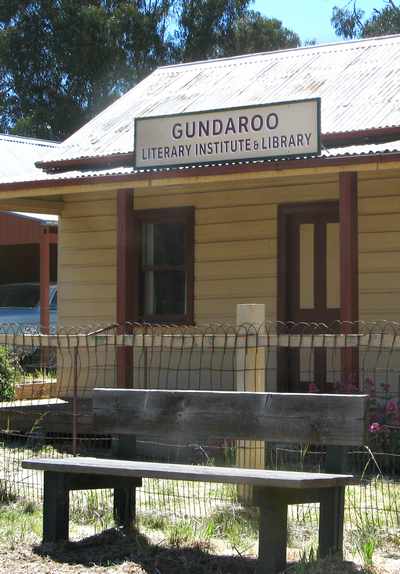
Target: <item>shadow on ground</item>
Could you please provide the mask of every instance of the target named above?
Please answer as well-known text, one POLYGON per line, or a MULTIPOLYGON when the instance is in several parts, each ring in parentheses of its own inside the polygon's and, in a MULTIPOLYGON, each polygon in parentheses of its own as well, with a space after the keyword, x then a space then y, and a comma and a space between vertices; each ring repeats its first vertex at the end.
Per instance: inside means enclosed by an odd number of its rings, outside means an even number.
MULTIPOLYGON (((142 572, 146 574, 254 574, 258 560, 250 558, 214 555, 208 552, 206 547, 196 546, 175 548, 152 544, 148 539, 137 531, 125 532, 121 530, 112 529, 77 542, 71 542, 59 544, 42 544, 35 547, 34 552, 39 555, 48 557, 58 563, 90 567, 97 566, 105 567, 129 562, 140 567, 131 572, 142 572)), ((286 569, 287 574, 370 574, 351 563, 327 560, 308 564, 292 564, 286 569)))
POLYGON ((42 556, 46 556, 59 563, 77 564, 88 567, 97 566, 108 566, 131 562, 139 565, 145 574, 229 574, 254 574, 257 560, 244 558, 227 556, 216 556, 209 553, 202 547, 165 547, 153 544, 144 536, 136 531, 128 532, 112 529, 80 541, 58 544, 42 544, 34 548, 34 552, 42 556))

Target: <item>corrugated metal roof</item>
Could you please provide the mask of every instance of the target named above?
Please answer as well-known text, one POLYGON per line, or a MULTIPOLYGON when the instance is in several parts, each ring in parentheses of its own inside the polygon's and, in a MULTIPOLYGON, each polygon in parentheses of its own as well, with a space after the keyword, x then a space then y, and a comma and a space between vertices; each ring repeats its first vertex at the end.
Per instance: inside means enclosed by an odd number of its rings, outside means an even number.
MULTIPOLYGON (((143 174, 156 175, 157 173, 174 172, 179 172, 193 170, 194 167, 198 170, 212 166, 228 165, 223 163, 211 164, 206 165, 156 169, 141 169, 137 170, 133 167, 120 167, 89 170, 74 170, 58 173, 46 173, 39 170, 28 178, 0 178, 0 187, 21 183, 25 183, 27 187, 33 182, 46 184, 57 181, 80 180, 119 176, 125 176, 143 174)), ((369 156, 389 156, 392 154, 400 154, 400 140, 376 144, 372 143, 339 147, 326 149, 322 149, 321 154, 318 158, 327 160, 332 159, 350 157, 355 158, 369 156)), ((278 163, 282 164, 286 162, 294 164, 299 160, 308 160, 312 161, 313 157, 306 157, 300 156, 295 158, 234 162, 230 162, 229 165, 268 164, 278 163)))
POLYGON ((49 150, 54 149, 58 144, 50 141, 0 134, 0 178, 2 179, 38 176, 43 172, 35 166, 35 162, 39 161, 49 154, 49 150))
POLYGON ((164 67, 158 69, 70 137, 45 159, 49 161, 63 161, 73 159, 108 156, 114 154, 132 152, 134 143, 134 119, 138 116, 158 115, 260 104, 321 96, 322 104, 322 133, 333 133, 400 125, 400 34, 394 36, 315 46, 164 67))

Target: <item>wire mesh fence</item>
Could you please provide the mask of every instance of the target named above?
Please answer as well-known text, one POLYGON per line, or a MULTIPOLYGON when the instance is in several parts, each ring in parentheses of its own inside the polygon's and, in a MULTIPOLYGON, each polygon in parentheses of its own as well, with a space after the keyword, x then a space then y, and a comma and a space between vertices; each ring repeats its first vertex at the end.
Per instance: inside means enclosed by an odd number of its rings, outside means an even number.
MULTIPOLYGON (((389 323, 325 324, 262 324, 189 326, 129 324, 62 330, 47 337, 32 330, 3 325, 0 329, 0 481, 2 496, 39 500, 42 495, 42 478, 39 473, 21 469, 21 460, 35 456, 56 457, 82 455, 112 457, 112 437, 95 435, 91 420, 91 395, 94 387, 122 387, 166 389, 363 393, 370 395, 369 444, 349 453, 347 470, 362 478, 361 485, 347 488, 346 511, 349 519, 356 514, 367 521, 386 529, 400 527, 400 324, 389 323)), ((137 457, 143 459, 225 465, 267 466, 271 468, 301 470, 325 470, 326 452, 317 445, 246 443, 244 456, 237 457, 237 444, 228 437, 222 442, 210 436, 206 444, 170 444, 161 436, 156 440, 138 442, 137 457)), ((172 519, 191 517, 200 520, 219 512, 240 507, 242 503, 234 486, 176 482, 164 480, 146 480, 139 496, 139 513, 150 515, 155 508, 172 519)), ((105 516, 112 517, 112 505, 109 492, 73 493, 72 510, 81 515, 103 509, 105 516)), ((291 519, 312 525, 317 521, 316 508, 311 504, 291 508, 291 519)))

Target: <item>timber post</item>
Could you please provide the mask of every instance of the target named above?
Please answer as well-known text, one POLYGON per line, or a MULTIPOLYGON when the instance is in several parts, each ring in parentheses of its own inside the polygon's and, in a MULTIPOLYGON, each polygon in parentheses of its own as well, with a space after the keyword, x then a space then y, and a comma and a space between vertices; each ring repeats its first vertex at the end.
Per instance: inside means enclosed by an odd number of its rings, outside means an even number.
MULTIPOLYGON (((238 337, 238 347, 236 351, 236 372, 235 389, 240 392, 266 392, 265 350, 263 347, 258 346, 258 336, 265 334, 265 304, 239 304, 237 307, 236 322, 238 337)), ((239 467, 265 469, 265 441, 245 440, 239 440, 236 444, 236 462, 239 467)), ((250 501, 252 497, 252 488, 248 486, 238 486, 239 497, 244 501, 250 501)))

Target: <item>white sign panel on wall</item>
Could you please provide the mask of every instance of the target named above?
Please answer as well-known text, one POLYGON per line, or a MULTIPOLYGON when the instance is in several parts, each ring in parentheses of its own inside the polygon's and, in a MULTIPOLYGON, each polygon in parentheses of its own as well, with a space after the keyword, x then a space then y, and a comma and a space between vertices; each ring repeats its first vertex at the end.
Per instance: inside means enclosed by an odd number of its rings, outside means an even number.
POLYGON ((316 155, 320 154, 320 98, 256 106, 161 116, 140 117, 135 119, 135 167, 140 168, 155 168, 227 162, 316 155))

